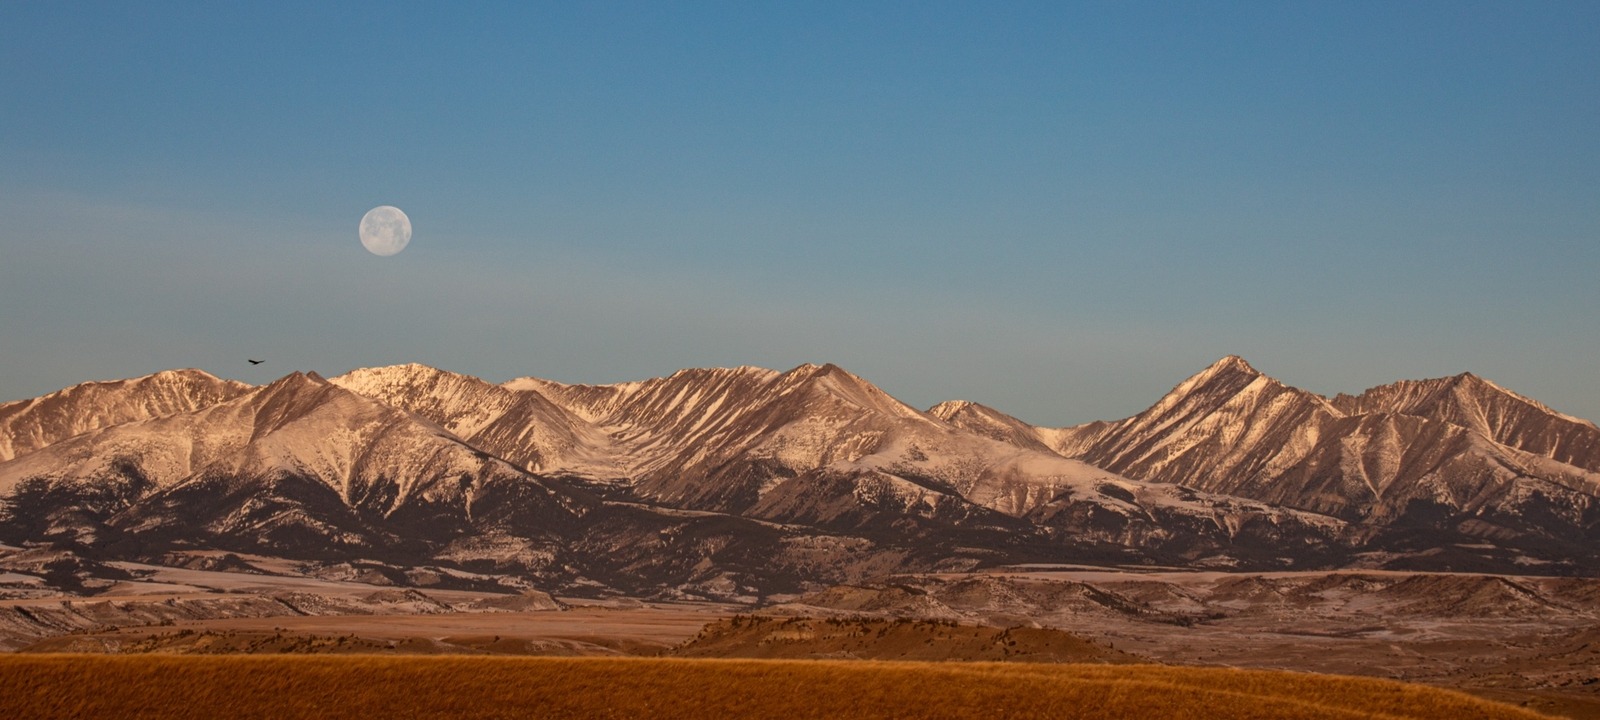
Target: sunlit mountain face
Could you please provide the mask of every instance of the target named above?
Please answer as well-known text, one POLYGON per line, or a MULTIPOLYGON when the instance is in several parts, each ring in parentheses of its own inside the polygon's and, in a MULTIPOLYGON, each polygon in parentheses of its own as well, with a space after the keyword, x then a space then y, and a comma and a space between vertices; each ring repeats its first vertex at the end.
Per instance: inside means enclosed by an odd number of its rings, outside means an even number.
POLYGON ((0 543, 66 548, 91 561, 152 560, 200 548, 323 562, 366 560, 481 582, 678 597, 756 598, 876 575, 1027 563, 1144 564, 1243 569, 1371 568, 1586 573, 1600 569, 1600 429, 1472 375, 1393 384, 1330 399, 1282 384, 1231 355, 1193 375, 1134 417, 1065 428, 1034 427, 993 408, 956 400, 919 411, 839 367, 687 369, 667 377, 612 385, 569 385, 529 377, 498 384, 421 365, 361 369, 331 379, 300 372, 254 387, 189 369, 81 386, 0 406, 0 543))

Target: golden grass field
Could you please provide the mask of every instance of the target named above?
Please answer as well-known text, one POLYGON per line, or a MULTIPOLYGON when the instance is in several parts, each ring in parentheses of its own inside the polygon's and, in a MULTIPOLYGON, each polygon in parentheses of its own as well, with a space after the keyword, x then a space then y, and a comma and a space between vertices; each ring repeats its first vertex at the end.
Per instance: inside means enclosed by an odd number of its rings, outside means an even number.
POLYGON ((1263 671, 1142 665, 1043 665, 842 661, 702 660, 633 658, 516 658, 469 656, 170 656, 16 655, 0 657, 0 718, 386 718, 777 718, 785 720, 816 718, 1127 718, 1446 718, 1453 720, 1543 717, 1520 709, 1445 690, 1372 679, 1263 671))

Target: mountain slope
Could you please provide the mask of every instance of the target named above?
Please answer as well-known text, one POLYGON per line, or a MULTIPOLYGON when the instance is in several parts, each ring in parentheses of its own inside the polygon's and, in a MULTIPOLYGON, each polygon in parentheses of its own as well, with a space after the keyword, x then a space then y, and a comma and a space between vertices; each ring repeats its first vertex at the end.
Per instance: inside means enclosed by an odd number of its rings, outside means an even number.
POLYGON ((336 548, 370 551, 467 532, 468 525, 538 527, 566 521, 585 510, 586 501, 473 448, 442 429, 329 384, 317 376, 296 373, 233 399, 191 412, 118 425, 81 435, 0 465, 0 492, 12 493, 17 516, 38 523, 34 508, 55 519, 37 530, 50 537, 64 533, 90 539, 108 532, 133 533, 145 538, 201 540, 222 545, 300 555, 336 548), (76 514, 60 497, 85 494, 76 514))
POLYGON ((1181 484, 1213 492, 1257 498, 1257 494, 1237 492, 1270 480, 1301 461, 1314 448, 1330 424, 1344 415, 1320 396, 1287 386, 1262 374, 1236 356, 1226 357, 1185 380, 1150 408, 1124 421, 1059 431, 1054 440, 1058 448, 1096 466, 1145 481, 1181 484))
POLYGON ((1183 382, 1146 411, 1122 421, 1059 429, 1037 429, 1037 436, 1061 452, 1141 481, 1176 484, 1337 517, 1352 522, 1349 541, 1371 547, 1394 545, 1413 551, 1455 542, 1468 544, 1486 541, 1549 560, 1600 556, 1600 474, 1586 468, 1597 433, 1592 424, 1562 415, 1473 375, 1398 383, 1330 401, 1264 376, 1241 359, 1230 355, 1183 382))
POLYGON ((685 370, 668 377, 615 386, 566 386, 523 378, 507 385, 538 390, 609 433, 638 492, 649 500, 679 507, 726 512, 806 516, 809 512, 793 506, 799 497, 816 497, 815 491, 781 493, 782 504, 765 497, 785 483, 813 483, 854 474, 872 475, 879 490, 893 486, 908 511, 930 494, 965 500, 1002 513, 1020 515, 1065 488, 1118 479, 1111 473, 1046 452, 1020 452, 1015 447, 961 430, 938 418, 905 405, 864 380, 833 365, 803 365, 784 373, 756 368, 685 370))
POLYGON ((248 390, 250 386, 234 381, 221 379, 199 370, 188 369, 164 371, 134 379, 83 383, 37 398, 0 404, 0 463, 82 433, 108 426, 190 411, 234 398, 248 390))
MULTIPOLYGON (((499 387, 507 393, 535 393, 565 408, 572 418, 606 434, 615 467, 639 502, 854 533, 890 530, 907 537, 962 536, 968 544, 1014 543, 1023 538, 1063 547, 1081 542, 1159 545, 1180 537, 1192 547, 1214 551, 1234 541, 1242 516, 1261 516, 1261 504, 1141 484, 1055 453, 1035 438, 1027 448, 982 434, 905 405, 859 377, 831 365, 804 365, 783 373, 758 368, 688 369, 668 377, 606 386, 566 385, 536 378, 520 378, 499 387), (1108 530, 1072 526, 1084 513, 1123 518, 1108 530), (1149 526, 1160 517, 1187 517, 1183 532, 1165 533, 1149 526), (1047 506, 1055 507, 1046 526, 1036 526, 1028 513, 1047 506)), ((369 382, 348 385, 454 428, 428 392, 378 393, 369 382)), ((1329 539, 1329 521, 1280 511, 1273 516, 1302 534, 1329 539)), ((939 409, 959 421, 979 414, 991 423, 1008 424, 1002 413, 970 404, 946 404, 939 409)), ((484 385, 471 379, 472 393, 457 393, 458 375, 442 380, 449 396, 470 395, 472 407, 496 406, 484 399, 484 385)), ((575 468, 546 467, 546 471, 573 472, 575 468)), ((1011 418, 1012 430, 1027 427, 1011 418)))
POLYGON ((516 390, 425 366, 413 364, 398 366, 356 370, 329 380, 332 384, 381 403, 410 412, 436 424, 475 447, 494 454, 529 471, 559 471, 615 475, 609 436, 533 389, 516 390))
POLYGON ((0 407, 4 448, 28 448, 0 464, 0 542, 63 542, 120 557, 155 558, 176 548, 214 548, 333 562, 362 558, 515 575, 569 587, 691 597, 746 597, 850 579, 853 575, 1008 563, 1139 562, 1285 568, 1391 564, 1419 568, 1513 568, 1533 564, 1557 573, 1600 567, 1600 473, 1585 468, 1595 428, 1472 376, 1400 383, 1332 400, 1282 384, 1232 355, 1195 374, 1133 418, 1066 428, 1038 428, 980 404, 952 401, 920 412, 838 366, 807 364, 782 372, 750 367, 684 370, 662 378, 610 385, 570 385, 526 377, 498 385, 420 365, 363 369, 332 379, 296 373, 257 389, 187 370, 74 389, 0 407))
POLYGON ((1600 472, 1600 429, 1590 422, 1559 413, 1538 402, 1512 392, 1469 372, 1451 377, 1417 381, 1402 381, 1369 389, 1358 396, 1340 395, 1331 400, 1334 406, 1351 415, 1384 412, 1418 416, 1467 428, 1504 445, 1588 470, 1600 472))
POLYGON ((956 400, 938 404, 929 409, 928 413, 959 429, 1030 450, 1052 453, 1058 452, 1041 439, 1039 429, 993 408, 976 403, 956 400))

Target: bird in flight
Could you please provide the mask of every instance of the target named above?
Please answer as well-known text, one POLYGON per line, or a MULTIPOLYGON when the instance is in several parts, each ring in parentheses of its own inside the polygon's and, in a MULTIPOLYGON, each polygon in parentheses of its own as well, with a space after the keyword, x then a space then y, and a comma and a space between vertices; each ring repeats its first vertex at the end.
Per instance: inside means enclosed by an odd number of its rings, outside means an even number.
POLYGON ((250 364, 255 365, 260 364, 265 361, 253 359, 246 359, 250 364))

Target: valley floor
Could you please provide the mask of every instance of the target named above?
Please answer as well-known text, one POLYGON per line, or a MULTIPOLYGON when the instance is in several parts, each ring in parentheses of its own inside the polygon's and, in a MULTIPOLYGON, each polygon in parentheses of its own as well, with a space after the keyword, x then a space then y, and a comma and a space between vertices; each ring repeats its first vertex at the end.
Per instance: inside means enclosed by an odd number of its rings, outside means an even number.
POLYGON ((1454 689, 1556 715, 1600 719, 1600 580, 1482 575, 1378 572, 1244 573, 1109 570, 1062 567, 1007 568, 991 572, 890 577, 874 583, 825 589, 804 596, 771 598, 762 606, 560 597, 529 591, 520 595, 453 589, 388 587, 350 579, 308 576, 254 557, 254 566, 284 571, 275 575, 118 564, 127 577, 72 597, 16 572, 0 577, 0 647, 22 653, 337 653, 736 657, 1140 662, 1302 671, 1395 679, 1454 689))

